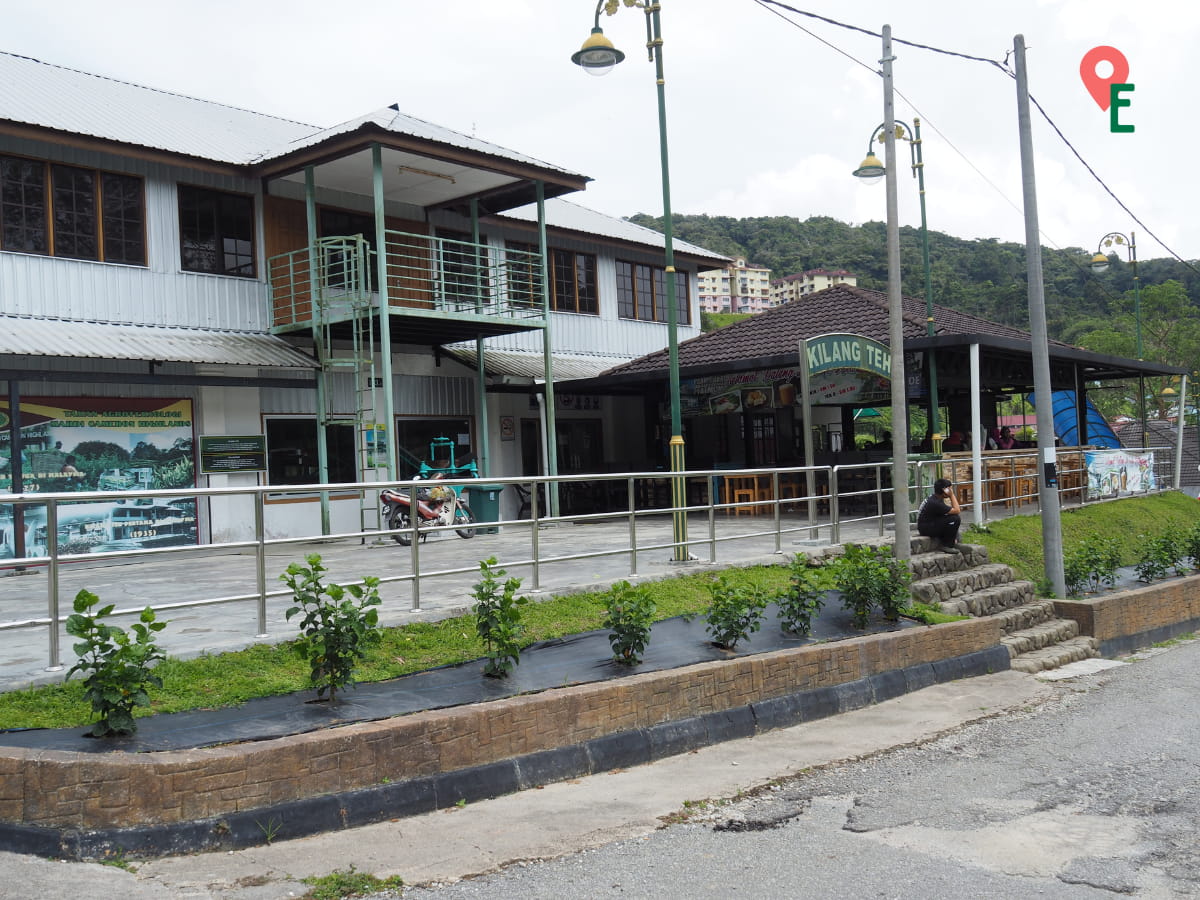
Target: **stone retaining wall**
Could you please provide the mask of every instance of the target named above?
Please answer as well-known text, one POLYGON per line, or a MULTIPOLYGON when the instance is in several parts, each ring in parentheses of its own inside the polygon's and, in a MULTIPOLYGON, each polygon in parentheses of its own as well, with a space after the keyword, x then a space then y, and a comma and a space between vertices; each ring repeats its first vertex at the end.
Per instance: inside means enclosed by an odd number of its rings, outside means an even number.
POLYGON ((1080 633, 1097 638, 1101 655, 1107 657, 1118 656, 1188 632, 1200 630, 1200 574, 1176 578, 1135 589, 1091 598, 1055 601, 1056 615, 1079 622, 1080 633))
POLYGON ((195 750, 129 754, 117 752, 85 753, 0 747, 0 841, 11 849, 70 857, 103 855, 108 849, 132 853, 168 853, 262 842, 264 822, 275 823, 277 838, 354 825, 504 793, 538 783, 644 761, 720 740, 852 709, 943 680, 1007 668, 1008 652, 1000 645, 1001 625, 996 619, 979 619, 922 627, 650 673, 271 740, 195 750))

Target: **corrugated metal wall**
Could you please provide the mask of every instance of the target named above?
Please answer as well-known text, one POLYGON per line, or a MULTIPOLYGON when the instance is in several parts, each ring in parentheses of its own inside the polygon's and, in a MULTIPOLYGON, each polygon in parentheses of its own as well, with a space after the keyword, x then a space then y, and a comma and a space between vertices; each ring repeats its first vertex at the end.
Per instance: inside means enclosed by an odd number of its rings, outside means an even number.
MULTIPOLYGON (((1 148, 4 153, 141 176, 146 178, 147 268, 13 253, 0 253, 0 313, 117 322, 263 331, 269 327, 267 289, 264 280, 181 272, 176 184, 180 182, 255 195, 258 182, 214 175, 105 154, 23 140, 5 139, 1 148)), ((256 202, 259 244, 261 249, 261 204, 256 202)))
MULTIPOLYGON (((469 416, 474 414, 474 384, 473 379, 416 375, 395 375, 393 379, 395 411, 397 415, 469 416)), ((316 393, 314 389, 270 387, 261 389, 262 413, 271 414, 316 415, 316 393)), ((356 401, 353 378, 347 374, 338 374, 331 379, 329 389, 331 408, 338 414, 350 416, 354 413, 356 401)))

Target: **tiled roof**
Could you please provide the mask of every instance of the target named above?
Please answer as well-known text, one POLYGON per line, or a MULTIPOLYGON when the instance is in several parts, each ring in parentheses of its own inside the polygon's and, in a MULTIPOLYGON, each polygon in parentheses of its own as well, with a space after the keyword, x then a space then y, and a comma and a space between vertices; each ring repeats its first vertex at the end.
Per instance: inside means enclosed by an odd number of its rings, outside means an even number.
MULTIPOLYGON (((887 293, 840 284, 770 309, 720 329, 683 342, 679 346, 680 369, 728 364, 735 367, 755 359, 799 354, 799 340, 831 333, 853 333, 888 344, 889 332, 887 293)), ((1025 341, 1032 339, 1028 332, 934 304, 935 334, 979 334, 1025 341)), ((906 339, 926 337, 926 308, 924 299, 905 297, 903 301, 904 332, 906 339)), ((608 370, 604 376, 657 372, 668 368, 667 353, 664 349, 608 370)))

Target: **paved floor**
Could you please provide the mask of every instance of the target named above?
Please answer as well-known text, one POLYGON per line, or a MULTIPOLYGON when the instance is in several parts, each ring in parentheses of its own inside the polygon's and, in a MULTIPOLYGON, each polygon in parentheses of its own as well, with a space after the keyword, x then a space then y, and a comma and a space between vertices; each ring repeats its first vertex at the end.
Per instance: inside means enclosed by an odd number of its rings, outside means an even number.
MULTIPOLYGON (((317 552, 329 570, 327 582, 347 583, 372 574, 383 579, 381 621, 389 625, 444 618, 468 611, 481 560, 494 556, 510 574, 522 578, 522 593, 538 596, 601 588, 621 579, 642 581, 719 567, 778 562, 804 550, 833 543, 830 526, 821 523, 814 538, 805 517, 783 518, 778 525, 768 516, 719 517, 692 516, 687 527, 693 563, 672 563, 670 516, 652 515, 636 520, 637 555, 630 553, 629 519, 567 523, 535 529, 524 523, 505 525, 498 532, 463 540, 451 532, 432 535, 416 554, 390 540, 363 542, 353 539, 269 545, 266 552, 265 583, 270 596, 264 609, 265 635, 260 635, 258 601, 253 596, 257 579, 254 553, 198 548, 137 561, 61 565, 59 575, 60 622, 71 613, 71 599, 84 587, 121 610, 140 611, 147 603, 158 607, 207 601, 207 605, 168 608, 158 616, 169 623, 158 642, 171 655, 185 657, 240 648, 260 640, 275 641, 293 638, 296 629, 283 618, 291 596, 277 579, 290 563, 317 552), (419 601, 414 604, 412 581, 413 565, 421 575, 419 601)), ((49 670, 52 652, 48 622, 50 604, 47 573, 42 569, 0 578, 0 691, 61 680, 65 672, 49 670), (35 621, 38 626, 10 627, 15 623, 35 621)), ((842 525, 839 538, 863 540, 881 536, 878 519, 842 525)), ((69 666, 74 662, 71 641, 59 627, 59 660, 69 666)))

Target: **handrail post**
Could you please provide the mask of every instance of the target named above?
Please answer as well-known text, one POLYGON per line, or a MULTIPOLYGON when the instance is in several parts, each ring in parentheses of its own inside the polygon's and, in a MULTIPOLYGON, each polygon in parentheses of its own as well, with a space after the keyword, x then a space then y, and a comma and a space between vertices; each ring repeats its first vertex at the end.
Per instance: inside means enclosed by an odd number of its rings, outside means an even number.
POLYGON ((840 543, 840 515, 837 484, 838 478, 838 467, 834 466, 830 469, 829 488, 829 497, 831 521, 831 533, 832 543, 836 544, 840 543))
POLYGON ((421 609, 420 602, 420 570, 419 547, 420 540, 419 527, 420 512, 418 506, 417 489, 414 484, 410 483, 409 490, 410 505, 409 509, 410 543, 410 553, 412 577, 412 591, 411 610, 416 611, 421 609))
POLYGON ((61 621, 61 612, 59 600, 59 582, 57 528, 58 522, 57 501, 49 500, 46 507, 47 529, 46 543, 49 558, 47 574, 49 611, 49 662, 46 671, 58 671, 62 669, 59 629, 61 621))
POLYGON ((876 463, 875 470, 875 480, 876 488, 875 492, 878 524, 878 534, 881 538, 885 535, 884 514, 884 493, 882 483, 882 466, 876 463))
POLYGON ((630 475, 627 479, 627 497, 629 513, 630 559, 630 569, 632 577, 637 575, 636 504, 636 493, 635 480, 636 476, 630 475))
POLYGON ((771 474, 772 484, 772 495, 774 502, 775 546, 775 554, 782 555, 781 538, 781 511, 780 482, 778 469, 771 474))
POLYGON ((254 493, 254 504, 256 583, 258 595, 257 600, 257 629, 256 638, 263 639, 268 636, 266 621, 267 612, 266 605, 266 571, 264 492, 260 489, 254 493))
POLYGON ((534 481, 530 481, 530 490, 531 535, 532 553, 532 577, 534 590, 540 590, 540 533, 539 516, 540 518, 538 483, 534 481))

